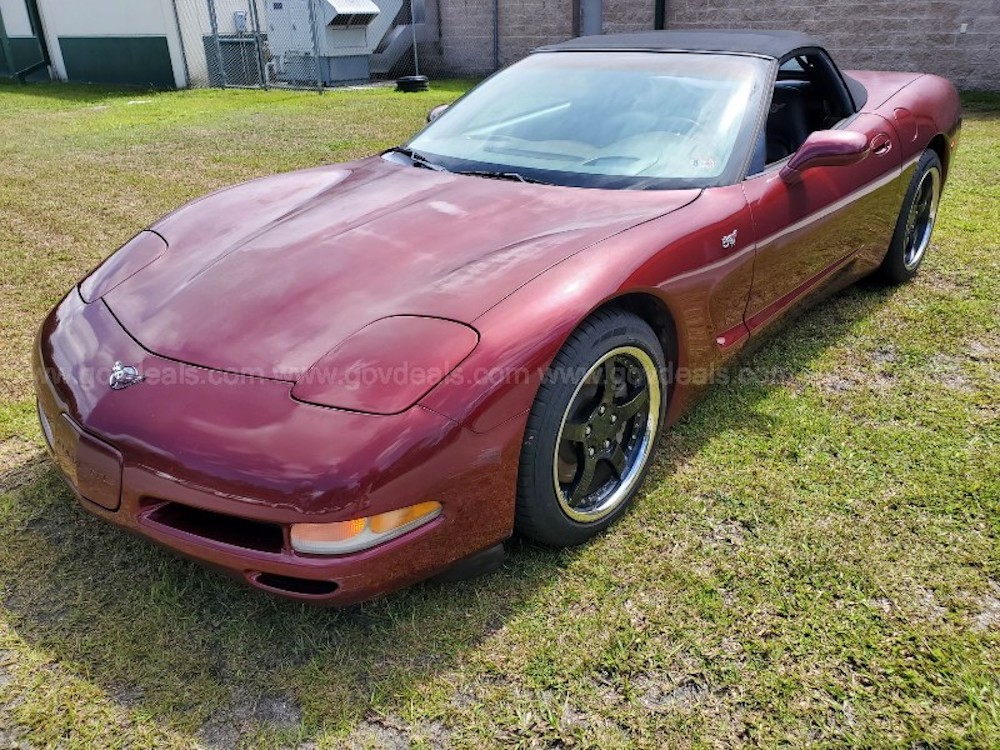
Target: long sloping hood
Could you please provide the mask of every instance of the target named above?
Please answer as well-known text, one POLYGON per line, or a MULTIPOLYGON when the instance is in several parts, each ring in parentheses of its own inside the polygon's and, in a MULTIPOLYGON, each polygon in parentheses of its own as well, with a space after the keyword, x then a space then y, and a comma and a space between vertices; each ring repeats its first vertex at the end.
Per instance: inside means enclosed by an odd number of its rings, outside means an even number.
POLYGON ((469 323, 533 277, 580 250, 618 232, 691 203, 699 191, 603 191, 526 184, 450 174, 390 163, 377 157, 352 164, 314 169, 266 178, 215 193, 178 210, 152 226, 170 245, 164 254, 105 295, 104 300, 121 324, 148 350, 173 359, 212 368, 293 380, 333 347, 372 321, 394 315, 425 315, 469 323))

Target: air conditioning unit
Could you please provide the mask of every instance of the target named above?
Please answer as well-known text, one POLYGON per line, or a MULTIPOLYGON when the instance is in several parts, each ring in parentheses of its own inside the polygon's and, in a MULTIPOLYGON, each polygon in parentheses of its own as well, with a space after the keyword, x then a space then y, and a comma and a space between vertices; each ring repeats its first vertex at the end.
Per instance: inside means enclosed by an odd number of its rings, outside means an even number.
POLYGON ((268 27, 268 41, 272 55, 280 61, 279 78, 292 82, 312 82, 319 78, 324 85, 370 80, 369 59, 380 39, 368 39, 368 27, 382 11, 372 0, 265 0, 265 16, 268 27), (310 13, 310 1, 314 5, 310 13))

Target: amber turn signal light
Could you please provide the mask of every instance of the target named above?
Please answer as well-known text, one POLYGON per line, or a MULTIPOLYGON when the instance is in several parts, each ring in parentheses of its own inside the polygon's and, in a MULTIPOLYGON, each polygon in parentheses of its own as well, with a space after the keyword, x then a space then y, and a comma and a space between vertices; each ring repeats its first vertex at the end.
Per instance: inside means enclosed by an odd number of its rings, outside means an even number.
POLYGON ((436 518, 441 512, 441 504, 432 500, 396 510, 343 522, 294 524, 291 528, 291 544, 295 551, 308 554, 334 555, 354 552, 370 548, 406 533, 436 518))

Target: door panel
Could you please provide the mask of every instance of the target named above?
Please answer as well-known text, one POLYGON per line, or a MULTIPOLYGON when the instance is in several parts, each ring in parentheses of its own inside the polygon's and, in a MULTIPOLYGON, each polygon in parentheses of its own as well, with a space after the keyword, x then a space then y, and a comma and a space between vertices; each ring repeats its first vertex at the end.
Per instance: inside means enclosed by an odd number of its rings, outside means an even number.
POLYGON ((862 113, 848 127, 867 135, 872 146, 871 154, 859 163, 847 166, 814 168, 804 172, 798 182, 787 184, 774 167, 745 181, 743 185, 753 218, 757 241, 753 283, 746 313, 747 324, 751 332, 778 319, 782 313, 822 288, 840 270, 850 266, 859 273, 876 267, 889 243, 902 198, 900 150, 895 130, 880 116, 862 113))

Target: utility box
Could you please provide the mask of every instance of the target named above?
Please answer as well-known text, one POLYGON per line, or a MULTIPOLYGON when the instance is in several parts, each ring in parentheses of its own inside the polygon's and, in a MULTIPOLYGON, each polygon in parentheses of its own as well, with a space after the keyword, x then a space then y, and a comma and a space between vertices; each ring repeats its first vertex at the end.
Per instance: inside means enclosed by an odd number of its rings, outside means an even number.
POLYGON ((370 76, 369 59, 380 39, 369 39, 368 27, 382 11, 372 0, 266 0, 265 12, 270 50, 278 70, 278 77, 283 80, 309 82, 318 79, 325 85, 367 81, 370 76), (318 67, 314 51, 317 47, 319 52, 318 67))

